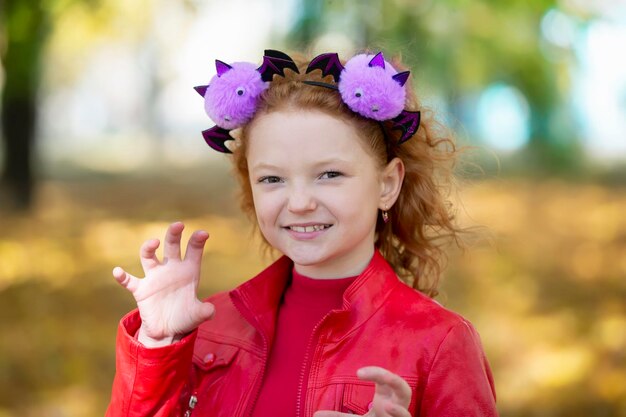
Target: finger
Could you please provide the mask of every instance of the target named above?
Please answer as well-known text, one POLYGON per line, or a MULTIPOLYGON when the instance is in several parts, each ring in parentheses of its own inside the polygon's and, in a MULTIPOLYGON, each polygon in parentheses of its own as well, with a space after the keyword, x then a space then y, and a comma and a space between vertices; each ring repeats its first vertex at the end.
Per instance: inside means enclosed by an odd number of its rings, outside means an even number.
POLYGON ((140 281, 140 279, 133 276, 125 271, 120 267, 115 267, 112 272, 113 275, 117 282, 124 287, 134 294, 135 290, 136 291, 140 281))
POLYGON ((399 404, 391 402, 387 402, 384 407, 384 411, 391 417, 411 417, 410 413, 407 408, 404 407, 399 404))
POLYGON ((160 241, 157 239, 149 239, 143 243, 140 249, 140 262, 145 272, 159 265, 159 261, 156 256, 156 251, 160 244, 160 241))
POLYGON ((411 389, 407 382, 401 377, 383 368, 375 366, 360 368, 357 372, 357 376, 362 379, 371 381, 376 383, 377 385, 376 389, 378 390, 380 386, 389 388, 397 396, 399 403, 407 407, 411 398, 411 389))
POLYGON ((193 263, 200 263, 202 259, 203 250, 209 235, 206 231, 195 231, 190 238, 188 243, 187 248, 185 255, 185 260, 189 260, 193 263))
POLYGON ((181 254, 180 242, 184 225, 182 222, 175 222, 170 225, 166 233, 164 244, 164 264, 169 259, 176 260, 180 260, 181 254))
POLYGON ((342 413, 337 411, 325 410, 321 410, 314 413, 313 417, 355 417, 355 415, 353 414, 342 413))

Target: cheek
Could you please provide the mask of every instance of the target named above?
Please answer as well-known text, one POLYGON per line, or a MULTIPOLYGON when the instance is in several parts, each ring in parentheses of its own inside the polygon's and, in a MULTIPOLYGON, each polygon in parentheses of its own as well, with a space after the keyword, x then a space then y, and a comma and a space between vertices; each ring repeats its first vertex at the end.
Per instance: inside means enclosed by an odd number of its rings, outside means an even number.
POLYGON ((279 210, 279 206, 277 202, 277 199, 270 194, 262 192, 255 192, 253 187, 253 199, 257 221, 262 231, 267 228, 275 224, 279 210))
POLYGON ((348 205, 353 210, 357 211, 369 209, 377 206, 380 193, 379 187, 377 183, 368 177, 366 180, 354 182, 349 188, 348 190, 343 190, 337 193, 334 198, 340 205, 344 206, 348 205))

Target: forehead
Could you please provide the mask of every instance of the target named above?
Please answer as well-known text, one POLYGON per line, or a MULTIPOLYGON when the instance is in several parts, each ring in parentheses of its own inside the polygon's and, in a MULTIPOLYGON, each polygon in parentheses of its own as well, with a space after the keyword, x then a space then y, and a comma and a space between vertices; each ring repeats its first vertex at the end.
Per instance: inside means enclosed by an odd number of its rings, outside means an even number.
POLYGON ((247 159, 251 167, 260 162, 283 163, 311 163, 324 159, 339 159, 354 162, 366 162, 373 159, 364 142, 359 136, 357 130, 350 124, 343 120, 318 111, 283 110, 261 115, 254 120, 248 135, 248 146, 247 159))

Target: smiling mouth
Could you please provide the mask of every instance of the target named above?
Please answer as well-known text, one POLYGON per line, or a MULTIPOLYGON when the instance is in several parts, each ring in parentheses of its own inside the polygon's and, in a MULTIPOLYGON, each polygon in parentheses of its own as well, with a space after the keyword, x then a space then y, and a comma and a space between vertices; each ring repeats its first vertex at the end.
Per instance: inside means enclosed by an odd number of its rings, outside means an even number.
POLYGON ((321 225, 301 226, 287 226, 286 228, 296 232, 305 233, 307 233, 324 230, 329 228, 333 226, 329 224, 319 224, 321 225))

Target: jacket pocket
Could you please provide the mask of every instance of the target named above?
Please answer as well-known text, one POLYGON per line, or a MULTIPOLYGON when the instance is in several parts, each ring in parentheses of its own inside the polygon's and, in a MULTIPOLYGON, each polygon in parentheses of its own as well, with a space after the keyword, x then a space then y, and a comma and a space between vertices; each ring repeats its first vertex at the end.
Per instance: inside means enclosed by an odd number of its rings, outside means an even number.
POLYGON ((209 372, 216 369, 229 366, 239 351, 239 347, 214 342, 206 340, 202 340, 194 352, 193 359, 193 363, 200 369, 205 372, 209 372))
MULTIPOLYGON (((375 391, 375 384, 364 382, 362 383, 353 383, 345 384, 343 388, 342 401, 340 411, 346 413, 359 415, 363 415, 367 413, 371 407, 375 391)), ((416 389, 416 380, 410 380, 405 378, 409 384, 411 391, 411 400, 408 409, 411 415, 416 415, 416 399, 415 395, 416 389)))
POLYGON ((375 391, 375 385, 373 384, 348 384, 344 385, 342 399, 341 412, 352 414, 362 415, 366 414, 371 406, 375 391))
POLYGON ((194 369, 191 383, 187 394, 183 400, 186 412, 185 416, 220 415, 229 415, 228 407, 221 404, 224 398, 228 398, 232 386, 229 382, 232 378, 232 368, 236 363, 236 359, 241 348, 235 346, 217 343, 206 339, 199 339, 196 343, 196 347, 192 360, 194 369), (217 409, 222 410, 223 414, 214 414, 217 409))
POLYGON ((216 395, 221 393, 224 385, 232 374, 232 368, 241 348, 235 346, 213 342, 208 340, 201 340, 196 346, 192 360, 195 369, 192 384, 193 392, 203 395, 209 394, 216 395))

